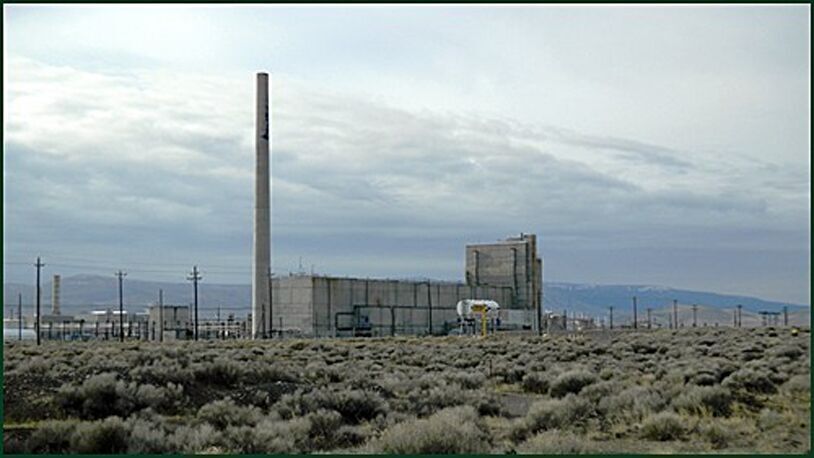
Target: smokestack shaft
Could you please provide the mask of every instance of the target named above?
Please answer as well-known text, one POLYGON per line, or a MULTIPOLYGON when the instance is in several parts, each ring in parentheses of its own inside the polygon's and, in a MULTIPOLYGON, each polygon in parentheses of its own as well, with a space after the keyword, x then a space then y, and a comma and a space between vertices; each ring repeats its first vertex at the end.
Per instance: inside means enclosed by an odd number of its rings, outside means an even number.
POLYGON ((52 315, 60 315, 60 275, 54 275, 52 285, 52 315))
POLYGON ((269 86, 267 73, 257 73, 256 108, 256 168, 253 244, 252 331, 252 338, 264 337, 270 330, 263 317, 271 316, 269 308, 270 301, 268 284, 269 278, 271 254, 270 197, 270 155, 269 142, 270 138, 269 113, 269 86))

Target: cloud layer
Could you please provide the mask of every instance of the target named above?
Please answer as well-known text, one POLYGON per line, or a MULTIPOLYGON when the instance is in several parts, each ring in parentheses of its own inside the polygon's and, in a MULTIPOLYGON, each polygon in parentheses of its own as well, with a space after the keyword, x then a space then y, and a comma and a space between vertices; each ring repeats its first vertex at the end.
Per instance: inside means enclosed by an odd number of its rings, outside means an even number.
MULTIPOLYGON (((406 109, 363 96, 329 91, 285 74, 274 74, 272 83, 273 213, 274 255, 278 271, 295 270, 300 261, 325 273, 355 275, 460 277, 464 243, 489 241, 522 231, 539 233, 549 278, 574 281, 656 283, 758 295, 803 303, 808 296, 810 179, 808 167, 686 150, 674 146, 474 113, 406 109)), ((7 59, 5 148, 4 161, 6 257, 16 262, 42 253, 68 265, 71 256, 95 266, 148 264, 164 266, 198 263, 213 266, 211 275, 226 281, 248 281, 253 197, 253 75, 239 78, 157 70, 100 71, 50 64, 19 56, 7 59)))

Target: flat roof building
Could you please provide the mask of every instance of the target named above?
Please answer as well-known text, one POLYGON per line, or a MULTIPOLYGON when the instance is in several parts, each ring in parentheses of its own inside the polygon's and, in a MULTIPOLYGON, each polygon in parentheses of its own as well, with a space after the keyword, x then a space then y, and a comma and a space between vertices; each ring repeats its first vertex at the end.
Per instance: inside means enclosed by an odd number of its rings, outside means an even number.
POLYGON ((346 278, 312 275, 293 275, 272 280, 271 313, 257 317, 260 324, 259 335, 267 337, 281 332, 301 334, 305 336, 396 335, 444 335, 459 326, 456 304, 463 299, 492 299, 500 304, 500 320, 504 328, 531 329, 534 325, 542 284, 540 259, 536 253, 536 236, 522 235, 495 243, 466 246, 466 282, 353 278, 346 278))

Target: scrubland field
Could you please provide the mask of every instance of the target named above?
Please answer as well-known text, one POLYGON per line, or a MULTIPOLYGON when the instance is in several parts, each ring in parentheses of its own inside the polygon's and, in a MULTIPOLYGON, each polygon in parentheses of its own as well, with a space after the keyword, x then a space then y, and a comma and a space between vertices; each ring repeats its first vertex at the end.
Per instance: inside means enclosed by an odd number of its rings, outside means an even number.
POLYGON ((4 360, 5 388, 4 448, 6 453, 314 453, 534 453, 807 452, 810 448, 810 336, 807 328, 795 336, 786 328, 733 329, 701 328, 574 336, 473 338, 467 337, 156 343, 50 343, 38 348, 30 344, 6 344, 4 360))

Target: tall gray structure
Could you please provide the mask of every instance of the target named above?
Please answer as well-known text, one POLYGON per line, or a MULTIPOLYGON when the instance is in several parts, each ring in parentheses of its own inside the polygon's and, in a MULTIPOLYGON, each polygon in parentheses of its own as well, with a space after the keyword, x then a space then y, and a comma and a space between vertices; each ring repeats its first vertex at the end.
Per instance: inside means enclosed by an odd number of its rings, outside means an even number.
POLYGON ((60 282, 61 278, 60 275, 54 275, 52 283, 52 293, 51 297, 52 305, 52 315, 60 315, 60 282))
POLYGON ((516 308, 530 310, 537 316, 538 326, 540 321, 542 284, 542 262, 537 253, 536 234, 522 234, 518 237, 510 237, 503 241, 493 243, 466 245, 466 284, 475 287, 508 287, 512 289, 514 298, 512 302, 516 308))
POLYGON ((256 161, 253 248, 252 314, 252 338, 259 338, 266 337, 271 329, 270 322, 271 315, 270 304, 269 283, 271 260, 270 180, 270 158, 269 141, 270 137, 269 118, 269 85, 267 73, 261 72, 256 75, 257 84, 256 95, 256 161))

